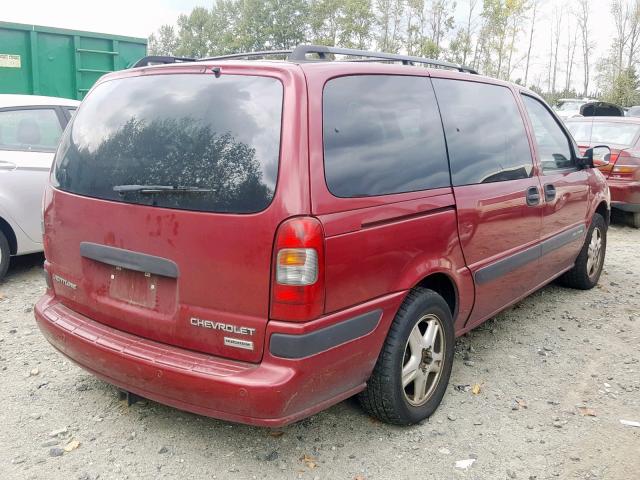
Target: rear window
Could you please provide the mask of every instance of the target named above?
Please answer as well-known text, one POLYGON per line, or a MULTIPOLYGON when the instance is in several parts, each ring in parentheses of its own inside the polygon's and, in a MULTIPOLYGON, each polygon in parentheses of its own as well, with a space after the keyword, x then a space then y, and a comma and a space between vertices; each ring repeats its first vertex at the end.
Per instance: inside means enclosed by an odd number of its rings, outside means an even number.
POLYGON ((640 125, 615 122, 595 122, 591 123, 583 122, 568 122, 567 126, 578 143, 591 144, 611 144, 623 146, 627 146, 632 145, 634 140, 640 131, 640 125))
POLYGON ((72 193, 108 200, 170 208, 212 212, 251 213, 265 209, 271 202, 276 185, 279 155, 283 88, 278 80, 265 77, 224 75, 218 78, 211 74, 173 74, 132 77, 109 81, 98 86, 84 101, 66 132, 57 153, 54 180, 58 188, 72 193))

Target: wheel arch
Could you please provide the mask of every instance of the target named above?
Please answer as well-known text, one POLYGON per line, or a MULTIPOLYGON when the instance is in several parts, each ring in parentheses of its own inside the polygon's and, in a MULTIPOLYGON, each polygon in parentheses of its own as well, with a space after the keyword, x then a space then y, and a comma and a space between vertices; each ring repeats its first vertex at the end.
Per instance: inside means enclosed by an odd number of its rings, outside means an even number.
POLYGON ((10 249, 10 254, 13 255, 17 254, 17 238, 13 229, 11 226, 4 218, 0 217, 0 231, 4 234, 8 241, 10 249))
POLYGON ((432 290, 439 294, 445 301, 448 305, 455 323, 459 308, 459 291, 455 282, 451 276, 444 272, 439 271, 437 272, 433 272, 421 279, 413 288, 420 287, 432 290))
POLYGON ((602 200, 597 206, 594 213, 597 213, 601 215, 604 219, 607 226, 611 223, 610 222, 611 211, 606 201, 602 200))

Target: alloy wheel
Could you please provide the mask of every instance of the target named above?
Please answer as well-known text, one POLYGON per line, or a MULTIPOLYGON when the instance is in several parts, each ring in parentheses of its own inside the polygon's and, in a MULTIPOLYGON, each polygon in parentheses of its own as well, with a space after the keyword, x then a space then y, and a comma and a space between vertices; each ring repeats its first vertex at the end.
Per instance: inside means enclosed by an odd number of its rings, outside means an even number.
POLYGON ((603 237, 600 229, 596 227, 592 233, 591 240, 588 247, 587 258, 587 275, 592 279, 598 272, 602 259, 602 253, 603 237))
POLYGON ((444 359, 445 346, 445 338, 441 320, 436 315, 430 314, 420 318, 412 330, 406 343, 402 370, 401 374, 402 378, 403 393, 407 402, 413 406, 421 406, 427 402, 435 390, 441 376, 444 359))

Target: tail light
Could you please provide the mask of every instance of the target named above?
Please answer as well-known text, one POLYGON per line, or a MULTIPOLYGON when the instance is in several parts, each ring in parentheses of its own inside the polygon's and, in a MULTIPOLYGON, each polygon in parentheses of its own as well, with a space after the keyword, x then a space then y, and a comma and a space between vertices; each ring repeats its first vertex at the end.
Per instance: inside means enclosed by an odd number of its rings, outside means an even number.
POLYGON ((612 160, 612 170, 608 178, 622 180, 632 180, 637 179, 640 172, 640 152, 631 152, 624 150, 619 153, 619 154, 616 160, 612 160))
POLYGON ((280 225, 276 234, 273 257, 273 269, 271 295, 271 318, 280 320, 297 321, 304 321, 311 320, 322 314, 324 307, 325 294, 324 273, 324 236, 321 224, 318 220, 312 217, 296 217, 286 221, 280 225))

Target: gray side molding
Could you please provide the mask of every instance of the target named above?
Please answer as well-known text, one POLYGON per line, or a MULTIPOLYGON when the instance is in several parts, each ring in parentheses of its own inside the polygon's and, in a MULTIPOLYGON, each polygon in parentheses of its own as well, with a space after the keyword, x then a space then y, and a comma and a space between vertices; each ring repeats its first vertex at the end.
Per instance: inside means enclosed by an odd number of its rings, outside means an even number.
POLYGON ((179 269, 177 264, 170 260, 160 257, 118 248, 87 242, 81 242, 80 247, 80 253, 82 257, 87 258, 103 263, 132 270, 172 278, 178 278, 179 274, 179 269))
POLYGON ((552 237, 534 246, 491 264, 480 269, 475 273, 474 277, 476 284, 481 284, 492 281, 546 255, 575 241, 582 239, 585 233, 586 229, 584 225, 579 225, 552 237))
POLYGON ((269 348, 272 355, 283 358, 296 359, 313 355, 368 334, 374 330, 382 315, 382 309, 377 309, 310 333, 299 335, 275 333, 271 335, 269 348))

